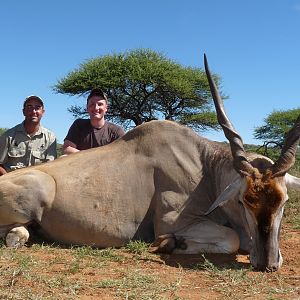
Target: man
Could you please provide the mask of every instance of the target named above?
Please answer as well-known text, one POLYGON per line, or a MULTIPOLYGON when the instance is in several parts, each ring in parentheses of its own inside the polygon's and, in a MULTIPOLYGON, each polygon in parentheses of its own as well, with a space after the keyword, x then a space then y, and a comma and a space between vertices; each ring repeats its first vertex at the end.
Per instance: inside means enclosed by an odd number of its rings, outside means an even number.
POLYGON ((43 101, 39 96, 31 95, 25 99, 23 106, 23 113, 25 120, 21 123, 3 133, 0 139, 0 176, 17 169, 42 163, 53 160, 57 157, 56 142, 56 137, 51 131, 41 126, 40 122, 45 112, 43 101))
POLYGON ((87 109, 90 119, 78 119, 72 124, 64 141, 63 150, 66 155, 83 150, 106 145, 114 141, 125 134, 124 130, 119 126, 105 120, 105 114, 108 108, 107 97, 105 93, 99 88, 95 88, 90 93, 87 99, 87 109))

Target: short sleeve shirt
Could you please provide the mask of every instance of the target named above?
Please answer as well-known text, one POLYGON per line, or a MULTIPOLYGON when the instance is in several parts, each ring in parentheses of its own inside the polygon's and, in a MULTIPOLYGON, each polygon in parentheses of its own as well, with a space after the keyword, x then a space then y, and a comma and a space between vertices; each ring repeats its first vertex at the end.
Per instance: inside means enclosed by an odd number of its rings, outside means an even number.
POLYGON ((41 126, 37 132, 32 136, 28 135, 25 130, 23 123, 21 123, 3 133, 0 137, 0 163, 8 172, 16 169, 39 164, 49 161, 54 160, 57 156, 56 144, 57 144, 55 135, 49 130, 41 126))
POLYGON ((105 121, 104 126, 100 128, 94 128, 91 124, 89 119, 77 119, 71 126, 65 139, 75 144, 78 150, 84 150, 97 147, 103 146, 113 142, 125 134, 123 128, 117 125, 107 121, 105 121))

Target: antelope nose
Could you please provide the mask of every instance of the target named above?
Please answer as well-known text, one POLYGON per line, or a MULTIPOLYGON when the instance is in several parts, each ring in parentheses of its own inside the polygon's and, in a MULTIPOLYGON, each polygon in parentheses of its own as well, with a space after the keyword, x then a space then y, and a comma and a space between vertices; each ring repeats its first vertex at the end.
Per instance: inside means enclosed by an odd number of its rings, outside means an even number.
POLYGON ((255 269, 258 271, 266 272, 269 273, 277 271, 279 268, 279 266, 277 265, 273 265, 269 266, 265 265, 257 265, 257 267, 255 269))
POLYGON ((279 269, 278 266, 270 266, 272 267, 268 267, 264 270, 269 273, 277 271, 279 269))

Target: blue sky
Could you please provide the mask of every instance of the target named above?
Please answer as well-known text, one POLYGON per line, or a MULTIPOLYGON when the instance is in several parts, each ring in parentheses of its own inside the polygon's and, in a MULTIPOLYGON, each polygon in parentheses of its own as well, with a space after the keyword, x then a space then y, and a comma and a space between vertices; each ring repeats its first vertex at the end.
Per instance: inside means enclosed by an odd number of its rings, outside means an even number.
MULTIPOLYGON (((222 78, 222 91, 230 97, 225 103, 227 113, 246 143, 261 143, 253 138, 253 129, 263 124, 264 118, 274 110, 286 110, 300 107, 300 40, 299 36, 300 20, 300 0, 205 0, 153 0, 149 1, 137 0, 112 0, 108 1, 96 0, 54 0, 48 1, 34 0, 20 1, 0 1, 0 35, 1 39, 0 72, 1 95, 0 100, 0 127, 10 128, 23 120, 22 105, 26 96, 33 94, 39 95, 44 99, 46 111, 42 124, 55 132, 61 144, 74 118, 66 109, 72 105, 85 103, 85 99, 53 93, 52 87, 60 79, 89 59, 108 54, 117 53, 138 48, 150 48, 183 65, 203 68, 203 53, 207 54, 211 70, 222 78)), ((223 133, 203 132, 204 136, 221 141, 225 140, 223 133)))

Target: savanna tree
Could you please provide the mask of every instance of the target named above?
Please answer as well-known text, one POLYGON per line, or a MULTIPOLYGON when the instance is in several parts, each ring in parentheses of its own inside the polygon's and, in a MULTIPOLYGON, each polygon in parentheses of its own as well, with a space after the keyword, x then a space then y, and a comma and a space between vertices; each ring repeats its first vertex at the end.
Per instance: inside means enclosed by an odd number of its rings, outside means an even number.
MULTIPOLYGON (((100 87, 107 93, 109 101, 109 110, 106 116, 109 120, 122 124, 126 128, 134 125, 138 125, 151 120, 160 119, 173 120, 192 127, 197 130, 212 129, 219 129, 213 108, 211 96, 205 73, 201 68, 185 67, 167 58, 163 54, 147 49, 138 49, 123 53, 101 56, 86 61, 57 82, 53 89, 58 93, 70 95, 86 96, 93 87, 100 87)), ((87 116, 85 104, 81 106, 76 105, 69 108, 74 117, 87 116)), ((219 84, 219 77, 214 74, 214 78, 219 84)))

